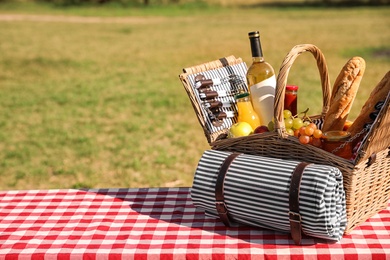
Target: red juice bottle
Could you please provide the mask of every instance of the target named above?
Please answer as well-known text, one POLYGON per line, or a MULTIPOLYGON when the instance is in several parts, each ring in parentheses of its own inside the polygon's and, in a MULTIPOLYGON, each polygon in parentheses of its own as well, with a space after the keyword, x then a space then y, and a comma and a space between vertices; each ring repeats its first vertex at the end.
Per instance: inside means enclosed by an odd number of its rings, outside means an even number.
POLYGON ((298 86, 294 85, 287 85, 286 87, 284 105, 284 109, 286 110, 290 110, 293 116, 297 115, 297 96, 298 86))

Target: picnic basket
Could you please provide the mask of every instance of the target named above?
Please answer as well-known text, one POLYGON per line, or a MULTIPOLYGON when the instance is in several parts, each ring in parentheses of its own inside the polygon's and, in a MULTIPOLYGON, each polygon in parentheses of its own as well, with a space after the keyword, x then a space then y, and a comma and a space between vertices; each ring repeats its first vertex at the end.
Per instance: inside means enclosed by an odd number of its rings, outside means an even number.
POLYGON ((323 164, 336 167, 343 173, 343 184, 346 196, 346 206, 348 223, 344 233, 348 234, 356 227, 381 210, 387 207, 390 196, 390 136, 388 132, 390 124, 390 93, 387 97, 381 110, 362 143, 355 160, 347 160, 311 145, 302 145, 297 138, 287 134, 283 121, 283 109, 285 90, 290 69, 297 57, 306 52, 311 53, 315 59, 320 77, 323 97, 323 105, 321 114, 309 116, 313 119, 323 119, 329 108, 331 95, 331 86, 325 58, 319 48, 311 44, 295 45, 284 59, 279 70, 277 78, 274 107, 275 131, 235 138, 227 138, 228 127, 211 133, 206 126, 201 106, 195 97, 196 95, 189 79, 189 75, 197 75, 209 70, 232 66, 242 63, 242 59, 231 56, 214 61, 183 69, 183 73, 179 77, 188 95, 211 148, 216 150, 243 153, 281 159, 304 161, 311 163, 323 164))

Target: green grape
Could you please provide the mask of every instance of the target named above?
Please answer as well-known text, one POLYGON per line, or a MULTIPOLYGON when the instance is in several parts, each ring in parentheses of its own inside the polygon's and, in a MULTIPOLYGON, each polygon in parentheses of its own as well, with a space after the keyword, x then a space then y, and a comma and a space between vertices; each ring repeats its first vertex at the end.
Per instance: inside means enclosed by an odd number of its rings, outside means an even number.
POLYGON ((304 121, 303 124, 303 126, 307 126, 312 122, 308 121, 304 121))
POLYGON ((293 119, 291 118, 286 119, 284 121, 286 130, 287 129, 291 129, 293 126, 293 119))
POLYGON ((287 119, 292 117, 292 112, 288 110, 284 110, 283 113, 284 119, 287 119))
POLYGON ((298 118, 294 118, 293 120, 293 124, 292 128, 294 129, 298 129, 302 127, 303 126, 303 122, 302 119, 297 117, 298 118))
POLYGON ((268 128, 270 132, 274 131, 274 121, 273 120, 268 123, 268 128))
POLYGON ((286 129, 287 134, 293 136, 294 136, 294 130, 290 129, 286 129))

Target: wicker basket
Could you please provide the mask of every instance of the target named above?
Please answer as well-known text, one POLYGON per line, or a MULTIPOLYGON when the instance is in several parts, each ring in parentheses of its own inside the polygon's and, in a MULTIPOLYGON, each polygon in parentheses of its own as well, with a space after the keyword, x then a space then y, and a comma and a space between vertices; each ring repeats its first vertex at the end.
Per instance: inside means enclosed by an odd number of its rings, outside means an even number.
MULTIPOLYGON (((275 119, 275 131, 266 133, 236 138, 226 138, 227 129, 211 136, 204 130, 212 149, 244 153, 282 159, 289 159, 329 165, 339 168, 343 175, 344 188, 346 193, 346 200, 348 224, 344 234, 350 233, 357 226, 381 210, 387 207, 390 196, 390 137, 388 133, 390 122, 390 93, 388 96, 382 109, 363 142, 355 160, 351 161, 342 158, 311 145, 301 145, 297 138, 287 135, 283 120, 283 107, 287 78, 291 67, 297 57, 303 53, 310 52, 315 58, 320 75, 323 94, 323 107, 321 115, 309 116, 313 118, 323 118, 329 108, 331 88, 325 59, 322 53, 316 46, 309 44, 295 46, 286 56, 279 71, 276 88, 274 113, 275 119)), ((199 74, 202 70, 224 66, 224 63, 216 62, 185 69, 183 74, 179 76, 191 99, 191 88, 186 80, 188 74, 199 74)), ((199 105, 193 102, 194 108, 200 119, 199 110, 199 105)), ((233 58, 232 63, 237 62, 233 58)), ((198 119, 202 126, 202 120, 198 119)))

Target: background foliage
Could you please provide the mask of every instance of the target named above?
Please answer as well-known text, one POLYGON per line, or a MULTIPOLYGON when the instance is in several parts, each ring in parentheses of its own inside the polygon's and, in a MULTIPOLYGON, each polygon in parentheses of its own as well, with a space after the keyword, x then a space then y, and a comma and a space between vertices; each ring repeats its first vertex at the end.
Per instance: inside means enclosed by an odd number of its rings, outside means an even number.
MULTIPOLYGON (((287 2, 283 5, 260 5, 223 7, 203 4, 181 4, 153 7, 127 7, 112 5, 58 7, 49 3, 43 4, 11 2, 0 4, 0 138, 0 189, 30 189, 53 188, 177 186, 191 186, 194 169, 203 151, 209 147, 178 77, 183 68, 231 55, 242 57, 248 65, 251 61, 247 32, 260 29, 265 57, 277 71, 286 53, 296 44, 313 43, 323 51, 327 61, 332 82, 348 59, 353 56, 360 55, 367 61, 367 69, 351 114, 351 120, 356 116, 371 90, 389 69, 390 59, 389 6, 338 8, 319 6, 302 7, 302 3, 287 2)), ((289 81, 300 86, 299 106, 303 108, 309 107, 314 115, 321 110, 321 92, 314 59, 309 55, 303 55, 297 61, 290 73, 289 81)))

